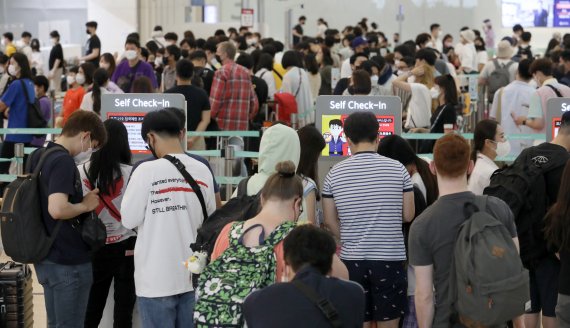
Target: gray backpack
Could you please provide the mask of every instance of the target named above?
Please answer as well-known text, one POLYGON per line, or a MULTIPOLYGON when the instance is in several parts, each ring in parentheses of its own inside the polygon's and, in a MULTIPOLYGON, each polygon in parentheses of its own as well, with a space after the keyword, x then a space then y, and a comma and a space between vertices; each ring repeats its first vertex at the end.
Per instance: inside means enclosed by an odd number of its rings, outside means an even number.
POLYGON ((449 288, 452 312, 459 316, 453 319, 468 327, 481 326, 489 326, 503 324, 525 312, 525 304, 530 299, 529 292, 529 273, 523 266, 515 245, 508 230, 501 222, 485 211, 487 203, 488 196, 476 197, 475 203, 465 203, 464 210, 466 220, 459 228, 454 251, 450 273, 449 288))
POLYGON ((511 60, 505 65, 501 66, 496 58, 493 62, 495 69, 490 75, 487 80, 488 90, 487 89, 488 95, 488 99, 490 103, 493 102, 493 98, 495 94, 500 88, 504 87, 510 83, 511 77, 509 71, 509 67, 515 63, 515 62, 511 60))

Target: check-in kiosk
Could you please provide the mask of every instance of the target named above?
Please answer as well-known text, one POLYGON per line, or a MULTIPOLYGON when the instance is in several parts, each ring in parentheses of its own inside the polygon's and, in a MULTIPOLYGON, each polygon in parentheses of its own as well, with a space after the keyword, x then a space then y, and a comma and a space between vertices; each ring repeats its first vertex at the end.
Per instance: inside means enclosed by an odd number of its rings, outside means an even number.
MULTIPOLYGON (((146 149, 146 144, 141 135, 142 122, 146 113, 157 110, 169 107, 174 107, 182 109, 186 115, 186 102, 184 96, 180 94, 140 94, 133 93, 129 94, 103 94, 101 100, 101 120, 114 119, 121 121, 127 127, 130 148, 134 158, 134 162, 150 155, 150 151, 146 149)), ((185 148, 187 143, 183 143, 185 148)))
POLYGON ((343 130, 344 122, 351 113, 361 111, 368 111, 374 113, 379 123, 379 127, 378 136, 380 140, 384 136, 402 133, 402 105, 399 97, 389 96, 318 96, 316 106, 316 126, 319 130, 325 139, 326 145, 319 160, 319 175, 321 185, 326 175, 332 166, 351 155, 345 135, 343 130))
POLYGON ((547 101, 546 116, 545 124, 546 126, 546 141, 548 142, 552 140, 558 133, 560 127, 561 119, 562 115, 566 112, 570 112, 570 98, 552 98, 547 101))

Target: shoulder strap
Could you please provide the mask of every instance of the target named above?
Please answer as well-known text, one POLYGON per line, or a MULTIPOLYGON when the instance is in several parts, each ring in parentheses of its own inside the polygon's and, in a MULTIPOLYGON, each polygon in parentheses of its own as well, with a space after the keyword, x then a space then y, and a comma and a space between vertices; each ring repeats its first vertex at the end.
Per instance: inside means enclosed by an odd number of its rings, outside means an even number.
POLYGON ((26 84, 25 85, 24 79, 19 79, 20 82, 25 96, 28 104, 32 104, 34 102, 30 100, 26 84))
POLYGON ((281 79, 282 81, 283 77, 277 70, 273 68, 272 71, 272 72, 276 74, 279 78, 280 79, 281 79))
POLYGON ((246 196, 247 194, 247 189, 248 183, 251 177, 247 177, 247 178, 241 180, 239 184, 238 185, 237 192, 237 196, 239 197, 246 196))
POLYGON ((298 70, 299 76, 299 82, 298 86, 297 91, 296 91, 294 96, 297 97, 297 96, 300 91, 302 80, 302 72, 301 68, 298 68, 299 72, 298 70))
POLYGON ((208 215, 206 207, 205 200, 200 187, 193 177, 186 171, 185 167, 180 160, 170 155, 163 156, 163 158, 168 160, 175 166, 185 179, 186 181, 192 188, 199 200, 201 205, 204 218, 204 222, 208 219, 208 215))
POLYGON ((502 115, 502 99, 504 88, 505 87, 501 87, 499 90, 498 98, 497 111, 495 119, 499 124, 501 123, 502 115))
POLYGON ((329 322, 333 328, 339 328, 343 327, 342 321, 340 319, 337 311, 333 304, 328 300, 317 293, 313 288, 309 286, 297 279, 296 279, 291 282, 293 286, 294 286, 317 307, 320 308, 319 309, 329 322))
POLYGON ((496 69, 500 69, 500 67, 499 63, 497 59, 493 59, 493 62, 496 69))
POLYGON ((510 60, 509 61, 505 66, 506 69, 507 67, 507 69, 515 63, 514 61, 510 60))
POLYGON ((438 114, 430 128, 431 131, 434 127, 435 127, 438 122, 440 118, 447 106, 447 105, 448 104, 444 105, 438 114))
POLYGON ((262 73, 259 77, 262 79, 263 79, 263 76, 269 71, 266 70, 263 72, 262 73))
POLYGON ((558 98, 562 98, 563 96, 558 89, 553 86, 549 84, 546 84, 546 86, 552 89, 557 96, 558 98))
POLYGON ((288 233, 296 227, 296 223, 291 221, 286 221, 277 226, 275 230, 269 234, 265 241, 267 243, 266 244, 275 246, 276 245, 283 240, 288 233))

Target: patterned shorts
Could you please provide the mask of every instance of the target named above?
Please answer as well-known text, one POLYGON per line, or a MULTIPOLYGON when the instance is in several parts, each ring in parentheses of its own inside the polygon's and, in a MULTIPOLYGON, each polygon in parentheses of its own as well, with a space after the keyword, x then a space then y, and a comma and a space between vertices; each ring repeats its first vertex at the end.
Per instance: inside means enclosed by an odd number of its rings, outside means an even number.
POLYGON ((365 315, 365 321, 388 321, 401 318, 407 311, 407 275, 404 261, 378 261, 356 260, 343 260, 349 272, 349 280, 359 283, 365 291, 366 302, 365 315))

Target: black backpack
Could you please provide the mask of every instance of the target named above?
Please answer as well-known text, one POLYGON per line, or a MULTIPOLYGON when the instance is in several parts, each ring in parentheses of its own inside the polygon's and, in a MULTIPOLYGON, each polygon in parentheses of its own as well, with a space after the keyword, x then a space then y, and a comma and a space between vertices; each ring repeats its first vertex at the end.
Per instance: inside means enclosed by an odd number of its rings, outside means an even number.
MULTIPOLYGON (((3 202, 0 214, 0 222, 3 247, 7 255, 17 262, 26 263, 38 263, 48 255, 54 240, 60 229, 63 220, 59 220, 50 237, 43 222, 40 188, 47 188, 40 180, 42 166, 49 155, 62 149, 57 146, 48 150, 44 148, 37 151, 41 156, 37 165, 32 174, 18 177, 5 188, 3 202)), ((28 159, 28 167, 32 160, 28 159)))
MULTIPOLYGON (((40 110, 40 106, 39 99, 35 98, 31 103, 27 88, 24 81, 21 78, 20 82, 27 102, 27 128, 43 128, 47 127, 47 121, 40 110)), ((37 137, 42 136, 41 134, 37 137)))
POLYGON ((196 241, 190 245, 191 249, 195 252, 206 252, 209 260, 211 256, 217 239, 222 229, 229 223, 237 221, 245 221, 257 215, 260 209, 260 193, 252 196, 247 196, 247 184, 250 178, 246 178, 239 183, 237 197, 231 199, 213 213, 203 222, 202 226, 198 229, 196 241))
POLYGON ((513 164, 497 171, 492 175, 490 185, 484 190, 484 194, 499 198, 508 204, 514 215, 520 246, 520 255, 525 268, 534 268, 540 260, 548 256, 549 252, 543 235, 544 225, 543 219, 552 201, 548 197, 545 178, 545 174, 565 165, 567 161, 567 156, 561 156, 559 151, 544 150, 537 147, 531 147, 523 151, 518 157, 513 164))

